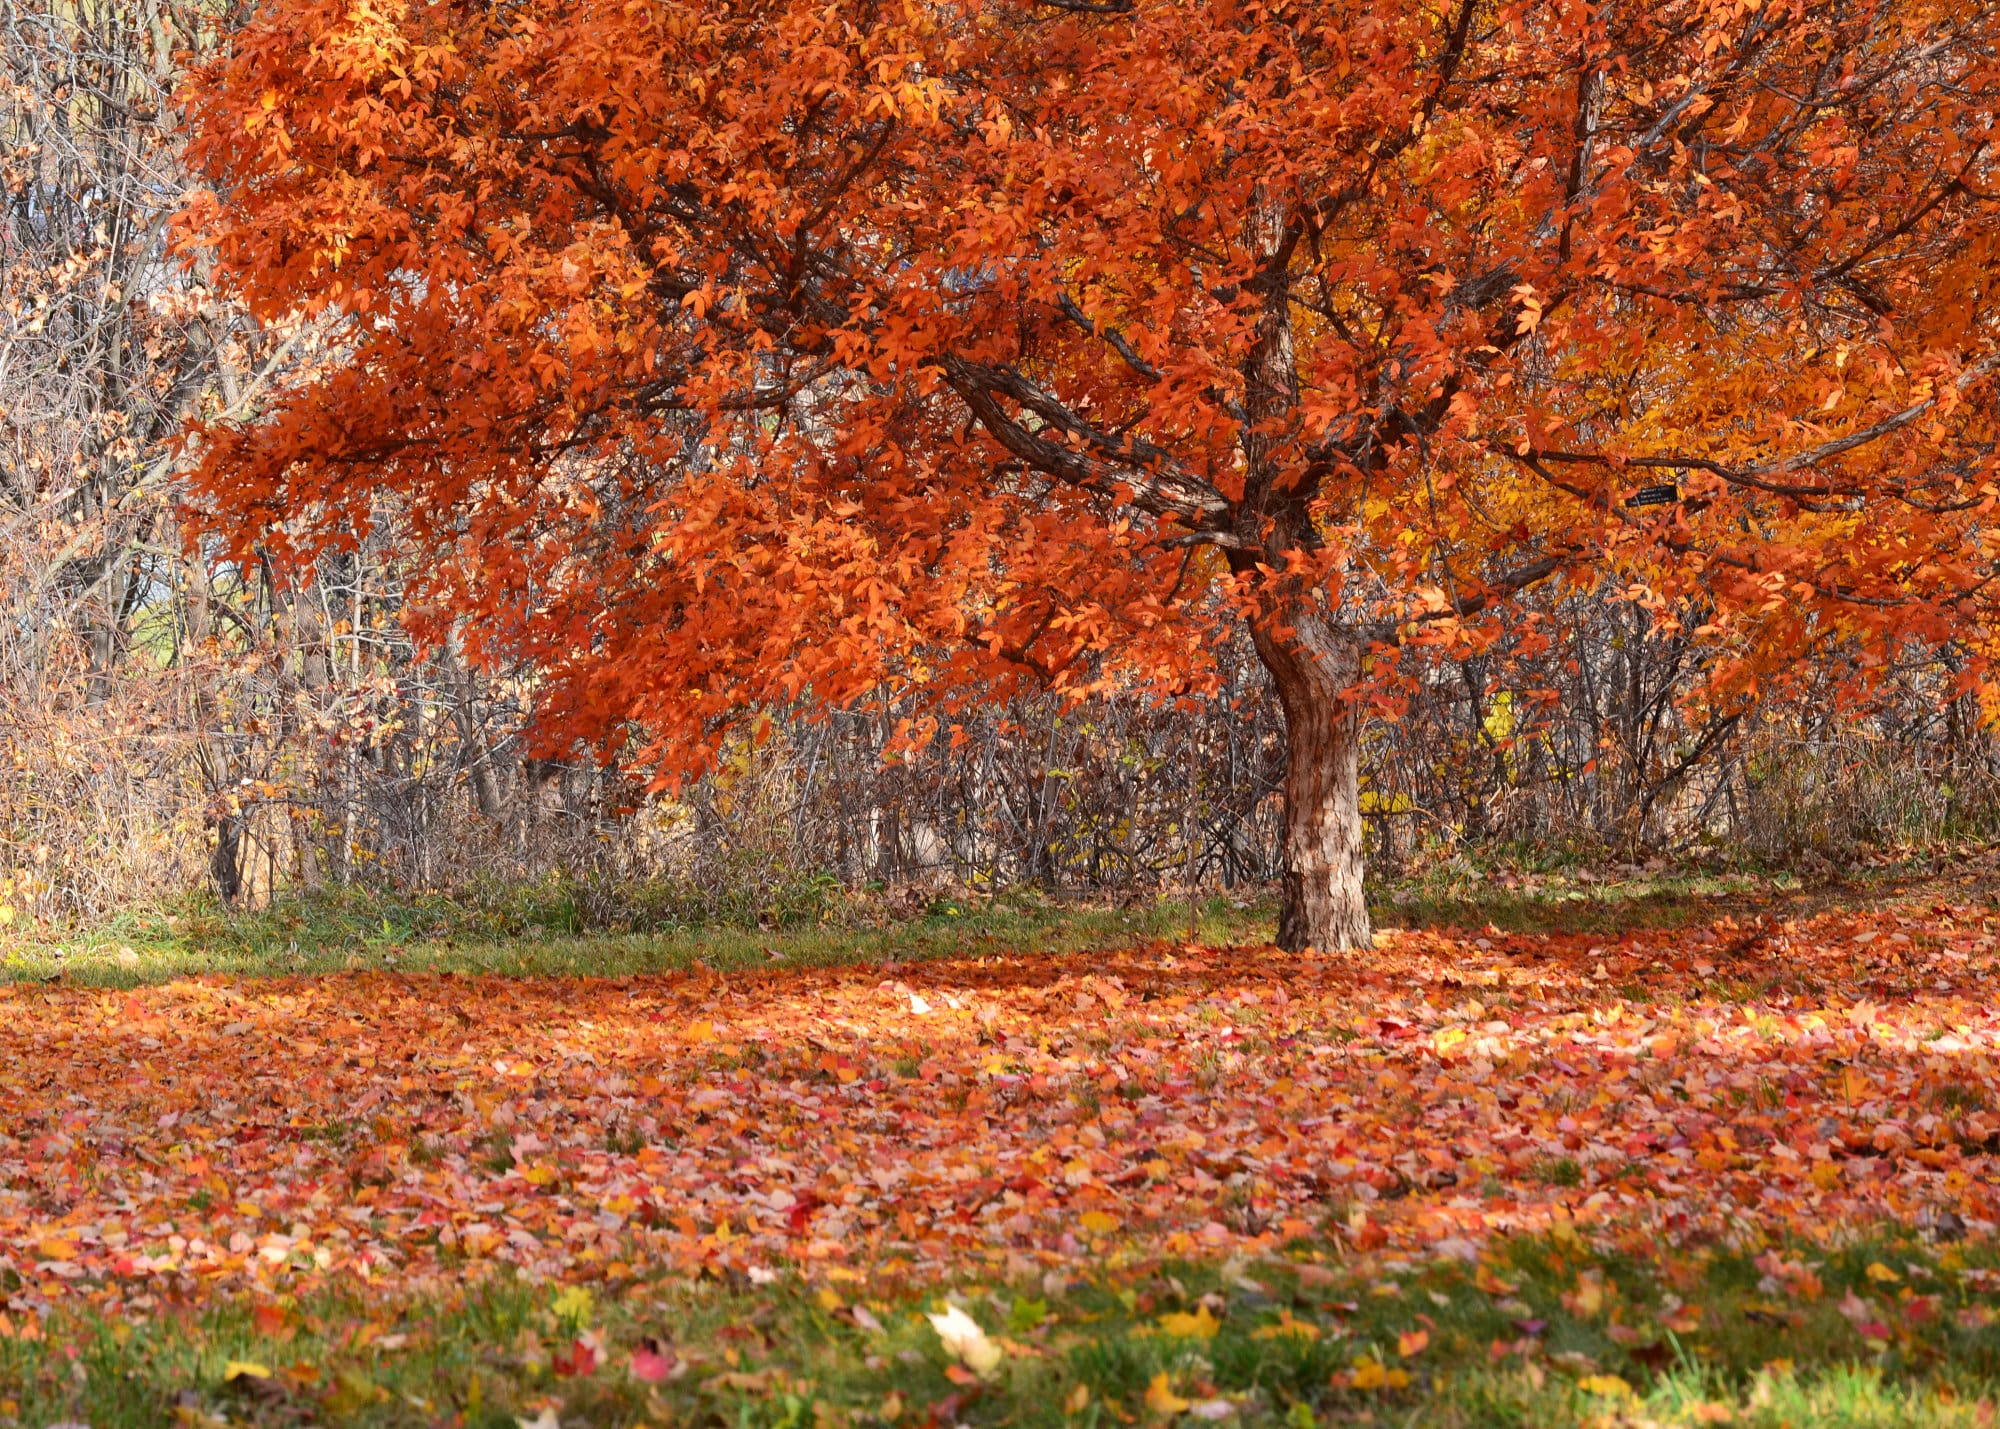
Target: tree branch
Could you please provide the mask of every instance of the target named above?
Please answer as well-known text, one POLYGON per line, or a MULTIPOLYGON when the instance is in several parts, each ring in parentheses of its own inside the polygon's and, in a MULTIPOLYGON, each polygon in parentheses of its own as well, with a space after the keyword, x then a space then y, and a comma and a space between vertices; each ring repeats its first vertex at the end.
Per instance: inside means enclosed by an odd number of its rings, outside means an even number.
POLYGON ((1164 374, 1138 354, 1119 330, 1107 323, 1099 323, 1090 318, 1066 291, 1059 291, 1058 298, 1059 309, 1074 323, 1093 336, 1102 338, 1133 370, 1154 383, 1163 380, 1164 374))
POLYGON ((945 379, 995 440, 1020 460, 1067 485, 1113 494, 1120 486, 1130 490, 1132 504, 1151 514, 1179 519, 1200 530, 1222 530, 1235 506, 1208 482, 1180 465, 1169 453, 1141 439, 1113 437, 1085 421, 1012 367, 993 367, 950 355, 936 362, 945 379), (1085 449, 1079 450, 1030 429, 1009 415, 996 398, 1003 394, 1052 427, 1079 441, 1085 449))
MULTIPOLYGON (((1793 498, 1818 498, 1868 495, 1867 487, 1823 484, 1803 485, 1771 481, 1767 478, 1804 470, 1886 437, 1922 418, 1936 407, 1940 398, 1936 394, 1845 436, 1825 441, 1800 452, 1736 469, 1708 458, 1674 454, 1616 457, 1607 454, 1536 450, 1511 452, 1516 458, 1541 462, 1707 471, 1730 484, 1793 498)), ((2000 353, 1993 353, 1965 368, 1952 382, 1953 389, 1961 391, 2000 367, 2000 353)))

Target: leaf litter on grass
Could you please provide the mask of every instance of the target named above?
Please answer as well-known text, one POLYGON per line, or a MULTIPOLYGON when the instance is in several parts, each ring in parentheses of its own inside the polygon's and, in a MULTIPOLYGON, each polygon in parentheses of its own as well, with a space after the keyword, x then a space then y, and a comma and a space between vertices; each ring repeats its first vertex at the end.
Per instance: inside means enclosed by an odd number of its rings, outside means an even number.
POLYGON ((1669 1247, 1727 1234, 1814 1235, 1888 1219, 1948 1238, 1989 1232, 2000 1215, 2000 1010, 1979 984, 1994 971, 1994 917, 1975 906, 1908 906, 1794 921, 1597 937, 1395 932, 1365 959, 1157 945, 1075 957, 991 957, 913 967, 556 980, 362 973, 310 979, 193 979, 131 990, 0 987, 0 1281, 16 1314, 66 1300, 108 1310, 226 1295, 292 1296, 339 1284, 407 1295, 505 1265, 574 1285, 666 1266, 754 1276, 787 1264, 825 1282, 884 1271, 919 1279, 1160 1255, 1200 1258, 1258 1253, 1331 1227, 1359 1250, 1472 1259, 1490 1238, 1522 1232, 1669 1247))

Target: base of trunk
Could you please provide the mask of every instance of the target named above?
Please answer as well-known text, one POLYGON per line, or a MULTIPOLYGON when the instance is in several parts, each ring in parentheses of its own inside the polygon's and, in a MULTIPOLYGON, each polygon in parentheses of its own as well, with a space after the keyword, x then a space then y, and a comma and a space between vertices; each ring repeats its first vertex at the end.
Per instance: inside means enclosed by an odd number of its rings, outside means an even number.
POLYGON ((1372 933, 1364 892, 1364 862, 1359 794, 1359 711, 1352 697, 1361 673, 1361 645, 1356 635, 1327 621, 1319 612, 1303 605, 1260 620, 1253 627, 1254 642, 1277 687, 1286 718, 1285 844, 1286 868, 1277 942, 1284 951, 1350 951, 1372 947, 1372 933))
POLYGON ((1324 884, 1316 888, 1300 873, 1286 872, 1282 887, 1282 900, 1276 940, 1280 950, 1296 953, 1311 949, 1323 952, 1365 950, 1373 947, 1371 919, 1364 898, 1358 890, 1340 897, 1324 884))

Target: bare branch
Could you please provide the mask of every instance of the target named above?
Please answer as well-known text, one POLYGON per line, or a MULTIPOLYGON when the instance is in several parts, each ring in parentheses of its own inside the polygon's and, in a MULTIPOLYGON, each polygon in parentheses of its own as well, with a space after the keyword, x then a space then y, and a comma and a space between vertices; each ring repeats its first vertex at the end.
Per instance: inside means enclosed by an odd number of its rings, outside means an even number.
POLYGON ((995 367, 949 356, 938 363, 948 383, 968 405, 987 431, 1017 458, 1067 485, 1114 494, 1120 487, 1131 491, 1130 503, 1151 514, 1179 519, 1200 529, 1220 529, 1234 512, 1234 505, 1202 477, 1185 469, 1171 454, 1141 439, 1113 437, 1088 423, 1012 367, 995 367), (1007 414, 996 396, 1006 396, 1048 425, 1036 432, 1007 414), (1050 427, 1080 442, 1082 451, 1044 435, 1050 427))

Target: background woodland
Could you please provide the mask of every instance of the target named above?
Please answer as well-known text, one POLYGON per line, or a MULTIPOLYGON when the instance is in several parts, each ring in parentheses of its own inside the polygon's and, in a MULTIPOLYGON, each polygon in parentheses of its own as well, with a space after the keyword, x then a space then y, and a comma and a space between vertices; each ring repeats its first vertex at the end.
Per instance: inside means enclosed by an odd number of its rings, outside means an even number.
MULTIPOLYGON (((328 885, 445 891, 559 877, 591 891, 604 922, 810 914, 834 887, 1037 884, 1053 889, 1256 888, 1277 874, 1282 740, 1274 701, 1246 640, 1217 691, 1164 707, 1138 697, 977 703, 925 744, 910 741, 912 711, 885 700, 820 719, 776 719, 711 777, 668 798, 532 739, 528 676, 470 669, 455 648, 419 649, 401 630, 403 574, 420 556, 381 533, 286 589, 189 541, 175 519, 180 434, 191 417, 251 414, 273 375, 326 358, 313 330, 259 331, 208 292, 200 269, 169 254, 170 223, 186 192, 174 99, 177 66, 206 50, 232 17, 182 0, 3 0, 0 135, 7 210, 0 236, 0 851, 5 916, 61 927, 133 905, 202 896, 241 906, 328 885)), ((1931 840, 1984 827, 1996 809, 1996 750, 1969 703, 1949 699, 1951 653, 1912 655, 1879 707, 1843 708, 1834 669, 1750 713, 1704 719, 1692 698, 1709 674, 1692 639, 1621 591, 1554 585, 1524 596, 1521 621, 1472 658, 1432 657, 1399 719, 1372 725, 1363 762, 1371 854, 1382 874, 1555 857, 1841 863, 1869 844, 1931 840)))

